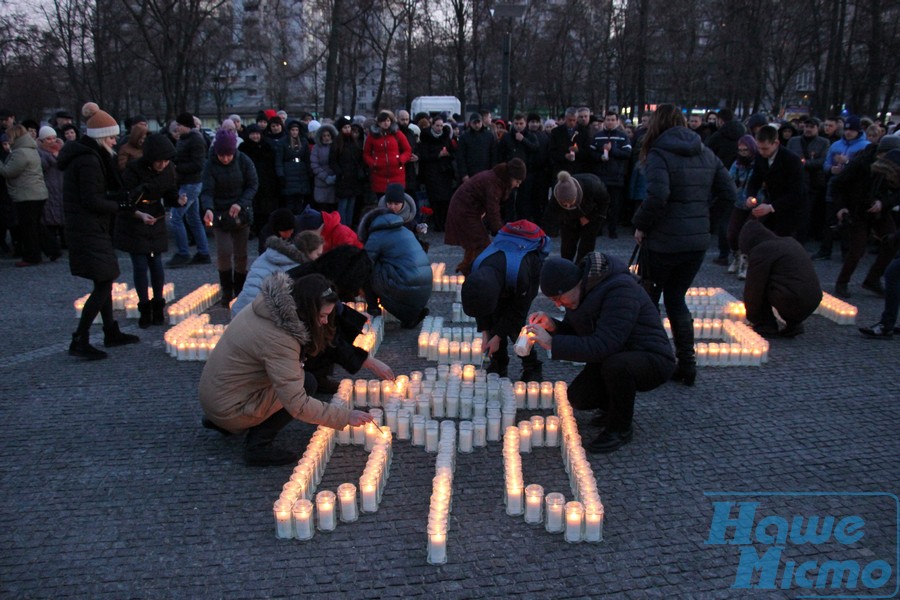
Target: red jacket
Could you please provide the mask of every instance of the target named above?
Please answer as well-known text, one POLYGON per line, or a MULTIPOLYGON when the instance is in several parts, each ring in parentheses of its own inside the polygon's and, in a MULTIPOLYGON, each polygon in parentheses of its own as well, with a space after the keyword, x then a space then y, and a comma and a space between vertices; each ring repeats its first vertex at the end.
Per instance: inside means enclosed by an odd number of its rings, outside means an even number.
POLYGON ((364 149, 364 159, 370 171, 370 183, 372 191, 378 194, 383 194, 390 183, 399 183, 404 186, 406 182, 406 173, 405 166, 413 153, 405 135, 399 132, 397 124, 393 123, 386 133, 377 124, 373 126, 365 140, 364 149))
POLYGON ((323 252, 327 252, 336 247, 342 245, 351 245, 363 249, 363 245, 358 238, 357 234, 350 228, 340 222, 340 216, 338 212, 321 212, 323 223, 323 227, 321 235, 324 241, 324 245, 323 252))

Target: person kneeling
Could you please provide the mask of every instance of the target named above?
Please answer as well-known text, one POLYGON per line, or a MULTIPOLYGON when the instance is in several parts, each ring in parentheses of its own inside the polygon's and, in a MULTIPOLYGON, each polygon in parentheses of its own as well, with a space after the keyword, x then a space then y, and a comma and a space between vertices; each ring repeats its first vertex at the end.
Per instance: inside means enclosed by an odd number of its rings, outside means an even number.
POLYGON ((298 453, 275 447, 274 440, 280 430, 295 419, 340 430, 349 425, 356 426, 375 421, 368 413, 321 402, 307 393, 303 361, 324 351, 334 334, 334 309, 338 299, 330 281, 321 275, 310 275, 294 281, 285 273, 275 273, 263 281, 260 292, 249 307, 235 316, 206 362, 200 379, 199 400, 205 415, 203 426, 225 433, 238 433, 247 430, 244 458, 248 465, 263 466, 287 464, 298 460, 298 453))
POLYGON ((552 359, 585 362, 585 366, 568 387, 568 398, 574 408, 581 410, 598 409, 599 415, 593 422, 600 426, 600 434, 585 447, 591 454, 612 452, 631 440, 635 396, 637 391, 649 391, 665 383, 676 369, 675 357, 656 308, 647 294, 632 277, 624 263, 617 258, 597 252, 590 252, 579 265, 557 257, 546 260, 541 271, 540 284, 542 292, 567 312, 561 322, 540 311, 529 315, 527 330, 535 335, 535 342, 551 352, 552 359))

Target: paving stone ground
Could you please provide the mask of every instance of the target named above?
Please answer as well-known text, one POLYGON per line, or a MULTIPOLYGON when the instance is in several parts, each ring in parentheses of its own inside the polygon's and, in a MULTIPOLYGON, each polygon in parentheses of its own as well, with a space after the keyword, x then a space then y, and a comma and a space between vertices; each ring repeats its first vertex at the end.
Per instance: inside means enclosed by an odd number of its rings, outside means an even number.
MULTIPOLYGON (((391 476, 379 511, 305 542, 275 539, 271 507, 292 468, 247 468, 241 461, 242 442, 201 428, 196 389, 203 364, 176 361, 164 354, 163 328, 137 329, 135 321, 119 321, 142 338, 140 344, 111 350, 109 360, 86 364, 65 354, 75 323, 73 300, 89 291, 89 282, 69 276, 66 260, 29 269, 16 269, 6 257, 0 260, 0 330, 4 334, 0 353, 0 598, 386 598, 409 597, 470 598, 795 598, 805 594, 889 597, 897 592, 897 498, 847 494, 900 491, 900 387, 897 374, 898 341, 866 341, 852 328, 812 316, 803 337, 772 341, 769 363, 760 368, 702 368, 694 389, 670 383, 637 397, 634 441, 614 454, 590 458, 606 511, 603 544, 572 544, 504 513, 500 443, 458 457, 446 565, 427 565, 425 530, 434 458, 418 448, 397 441, 391 476), (889 578, 877 589, 802 590, 788 577, 788 590, 734 589, 741 546, 706 544, 714 512, 712 492, 755 493, 723 500, 760 502, 757 516, 861 516, 865 535, 854 543, 788 544, 780 563, 778 586, 787 562, 855 560, 863 567, 880 558, 891 564, 889 578), (791 492, 829 492, 829 496, 762 495, 791 492)), ((541 448, 523 458, 525 479, 571 497, 558 449, 541 448)), ((389 328, 378 355, 401 374, 430 365, 416 356, 416 332, 389 328)), ((339 446, 318 489, 356 481, 366 458, 361 448, 339 446)), ((861 325, 876 322, 882 301, 858 288, 871 257, 866 257, 851 286, 861 325)), ((179 297, 217 276, 213 265, 167 271, 179 297)), ((723 287, 739 297, 742 284, 711 262, 711 253, 695 285, 723 287)), ((283 431, 280 442, 302 449, 314 428, 297 422, 283 431)), ((431 259, 454 266, 462 254, 432 235, 431 259)), ((570 380, 578 371, 575 365, 547 361, 544 378, 570 380)), ((631 242, 600 238, 598 248, 627 260, 631 242)), ((839 262, 815 263, 826 289, 832 288, 839 262)), ((450 294, 438 293, 431 300, 432 313, 450 317, 450 294)), ((578 415, 583 437, 595 436, 586 413, 578 415)), ((122 281, 130 281, 130 261, 121 255, 122 281)), ((225 310, 213 309, 213 321, 225 322, 225 310)), ((756 542, 758 557, 772 546, 756 542)), ((103 335, 95 325, 92 337, 99 344, 103 335)), ((520 372, 514 358, 510 375, 520 372)))

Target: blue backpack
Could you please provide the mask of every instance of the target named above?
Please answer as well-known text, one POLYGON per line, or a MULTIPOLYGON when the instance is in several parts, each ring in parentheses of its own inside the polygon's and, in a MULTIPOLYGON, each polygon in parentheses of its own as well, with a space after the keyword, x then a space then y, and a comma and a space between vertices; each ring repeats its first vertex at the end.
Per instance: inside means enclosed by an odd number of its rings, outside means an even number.
POLYGON ((519 269, 524 256, 531 252, 538 252, 543 260, 550 254, 551 240, 539 226, 527 220, 518 220, 504 225, 494 238, 492 242, 475 260, 472 267, 472 271, 477 270, 482 262, 488 257, 498 252, 503 252, 506 257, 506 288, 515 290, 517 286, 519 269))

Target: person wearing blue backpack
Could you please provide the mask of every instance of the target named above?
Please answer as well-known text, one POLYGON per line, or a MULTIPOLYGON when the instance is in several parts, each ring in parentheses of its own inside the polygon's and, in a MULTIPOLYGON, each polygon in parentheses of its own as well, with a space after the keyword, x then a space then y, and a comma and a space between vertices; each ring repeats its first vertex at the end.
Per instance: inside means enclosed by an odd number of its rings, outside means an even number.
MULTIPOLYGON (((525 322, 532 302, 538 292, 541 268, 550 251, 551 240, 541 228, 526 219, 506 224, 494 238, 492 242, 474 261, 471 273, 462 285, 461 296, 464 313, 476 319, 477 330, 482 333, 484 348, 491 359, 486 371, 506 377, 510 360, 507 348, 508 342, 516 340, 525 322)), ((537 357, 536 349, 532 347, 527 355, 521 357, 522 366, 521 381, 542 381, 542 362, 537 357)))

